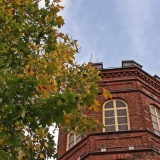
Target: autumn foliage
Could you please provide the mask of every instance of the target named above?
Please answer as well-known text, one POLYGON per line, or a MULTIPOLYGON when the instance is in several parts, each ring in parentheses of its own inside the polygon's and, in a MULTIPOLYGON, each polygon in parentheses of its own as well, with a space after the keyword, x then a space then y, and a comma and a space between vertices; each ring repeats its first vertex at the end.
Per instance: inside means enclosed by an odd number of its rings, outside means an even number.
MULTIPOLYGON (((98 122, 94 115, 87 116, 83 113, 86 109, 93 110, 97 112, 100 104, 95 99, 98 90, 96 82, 99 80, 98 71, 93 68, 91 63, 78 66, 74 63, 75 54, 78 52, 78 47, 77 42, 69 38, 67 34, 64 34, 59 31, 59 28, 64 25, 64 19, 57 13, 64 8, 59 4, 60 0, 55 0, 51 4, 49 0, 45 0, 45 5, 42 9, 38 7, 38 0, 0 0, 0 159, 13 160, 24 160, 45 159, 51 157, 55 157, 56 153, 56 146, 53 137, 53 133, 49 133, 49 128, 53 123, 67 131, 71 130, 77 133, 84 133, 89 129, 96 129, 98 122)), ((104 93, 107 97, 108 93, 104 93)))

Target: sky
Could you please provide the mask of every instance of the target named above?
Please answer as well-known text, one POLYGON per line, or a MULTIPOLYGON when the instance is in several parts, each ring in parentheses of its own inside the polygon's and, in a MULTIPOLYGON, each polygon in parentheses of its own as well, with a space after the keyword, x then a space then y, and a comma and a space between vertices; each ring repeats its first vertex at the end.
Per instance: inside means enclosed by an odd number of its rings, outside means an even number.
POLYGON ((64 10, 59 14, 63 16, 65 21, 65 25, 61 28, 61 32, 69 34, 69 36, 78 41, 78 43, 81 48, 81 52, 76 55, 76 62, 80 64, 84 62, 88 63, 91 59, 92 62, 103 62, 104 68, 113 67, 121 67, 121 60, 133 60, 142 65, 144 70, 151 75, 156 75, 160 76, 160 17, 159 19, 160 11, 160 0, 62 0, 61 5, 65 6, 64 10))

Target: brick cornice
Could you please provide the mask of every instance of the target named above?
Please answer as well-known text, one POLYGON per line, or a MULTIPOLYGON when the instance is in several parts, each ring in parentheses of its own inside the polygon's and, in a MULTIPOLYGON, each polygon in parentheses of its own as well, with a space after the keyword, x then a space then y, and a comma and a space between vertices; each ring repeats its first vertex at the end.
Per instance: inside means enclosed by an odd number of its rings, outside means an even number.
MULTIPOLYGON (((160 101, 156 99, 152 96, 142 90, 138 89, 126 89, 122 90, 110 90, 110 91, 112 94, 117 93, 122 93, 135 92, 140 92, 152 99, 157 102, 160 103, 160 101)), ((97 94, 101 95, 102 93, 102 91, 101 91, 97 94)))
POLYGON ((137 152, 135 153, 140 152, 157 152, 155 153, 160 154, 158 151, 152 148, 143 148, 143 149, 129 150, 115 151, 101 152, 92 152, 88 153, 81 158, 80 160, 83 160, 90 156, 95 155, 104 155, 109 154, 124 153, 128 153, 137 152))
POLYGON ((114 80, 117 76, 117 80, 119 76, 121 78, 124 77, 124 79, 131 79, 127 77, 136 77, 143 81, 149 86, 151 86, 157 90, 160 91, 160 81, 157 80, 153 77, 144 71, 136 67, 130 67, 128 68, 124 68, 108 69, 104 69, 100 71, 100 75, 102 79, 100 83, 100 84, 105 83, 106 83, 108 77, 109 78, 114 78, 114 80))

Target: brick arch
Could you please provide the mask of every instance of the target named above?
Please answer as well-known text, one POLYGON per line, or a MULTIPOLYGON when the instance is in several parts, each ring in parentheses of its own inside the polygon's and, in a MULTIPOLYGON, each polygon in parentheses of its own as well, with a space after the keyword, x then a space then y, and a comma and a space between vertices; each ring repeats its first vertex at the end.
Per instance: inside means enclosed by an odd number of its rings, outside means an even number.
POLYGON ((158 105, 154 103, 150 103, 149 107, 152 106, 153 106, 158 109, 160 110, 160 106, 158 106, 158 105))

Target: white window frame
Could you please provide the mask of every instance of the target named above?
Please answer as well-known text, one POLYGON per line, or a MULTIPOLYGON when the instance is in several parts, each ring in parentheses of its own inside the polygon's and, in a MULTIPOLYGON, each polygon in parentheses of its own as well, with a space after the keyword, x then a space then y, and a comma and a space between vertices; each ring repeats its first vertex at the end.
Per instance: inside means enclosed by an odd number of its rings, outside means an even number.
POLYGON ((67 136, 67 146, 66 150, 69 150, 71 148, 80 141, 81 141, 82 138, 81 135, 76 135, 73 133, 69 133, 67 136), (73 134, 73 140, 74 141, 70 142, 70 135, 73 134), (68 146, 73 142, 73 146, 71 147, 68 146), (78 140, 80 137, 80 139, 77 143, 77 138, 78 140))
POLYGON ((154 105, 150 105, 150 109, 152 124, 155 135, 156 134, 160 136, 160 109, 159 109, 155 106, 154 105), (154 123, 158 125, 158 128, 157 129, 153 127, 155 126, 153 125, 154 123), (154 121, 152 115, 154 116, 157 122, 154 121), (151 107, 154 111, 154 114, 151 110, 151 107))
MULTIPOLYGON (((127 116, 126 114, 127 119, 127 123, 123 123, 126 124, 128 127, 127 131, 128 130, 130 130, 130 123, 129 118, 128 105, 123 100, 117 99, 111 99, 113 100, 106 101, 103 105, 102 113, 103 117, 103 122, 104 126, 107 126, 107 125, 105 125, 105 111, 108 110, 114 110, 114 116, 113 116, 115 119, 115 131, 119 131, 118 128, 118 124, 119 126, 118 121, 117 110, 122 109, 126 109, 126 112, 127 116), (123 107, 121 107, 117 108, 116 105, 116 101, 120 101, 126 105, 123 107), (113 101, 113 108, 105 108, 105 105, 110 102, 113 101)), ((105 128, 103 128, 103 132, 108 132, 110 131, 105 131, 105 128)), ((109 126, 110 126, 109 124, 108 127, 109 126)))

